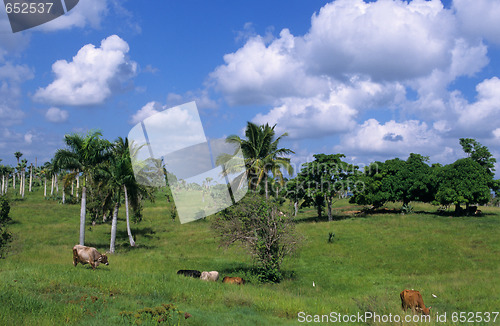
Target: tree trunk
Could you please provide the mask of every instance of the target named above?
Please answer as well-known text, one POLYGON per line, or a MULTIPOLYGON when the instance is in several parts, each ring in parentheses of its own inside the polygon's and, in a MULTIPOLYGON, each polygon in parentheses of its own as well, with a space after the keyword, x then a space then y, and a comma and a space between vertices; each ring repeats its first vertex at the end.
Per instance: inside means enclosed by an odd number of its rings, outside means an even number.
POLYGON ((63 186, 62 195, 62 204, 65 204, 65 190, 63 186))
POLYGON ((294 216, 296 217, 298 213, 298 203, 296 200, 294 203, 294 216))
POLYGON ((84 245, 85 235, 85 229, 86 209, 86 188, 84 185, 82 189, 81 211, 80 212, 80 237, 79 241, 80 245, 84 245))
POLYGON ((29 192, 32 192, 32 187, 33 171, 33 166, 31 163, 30 168, 30 172, 29 187, 29 192))
MULTIPOLYGON (((116 229, 117 231, 117 217, 119 209, 119 203, 118 201, 115 205, 113 214, 111 232, 110 251, 110 253, 114 253, 115 251, 116 229)), ((83 192, 82 194, 82 201, 83 199, 83 192)))
POLYGON ((332 199, 330 197, 326 197, 325 195, 325 197, 327 204, 328 220, 328 221, 332 221, 333 220, 332 215, 332 199))
POLYGON ((54 190, 54 180, 55 178, 53 174, 52 173, 51 184, 51 196, 53 196, 54 190))
POLYGON ((71 187, 71 194, 73 197, 74 193, 74 180, 72 180, 71 187))
POLYGON ((456 203, 458 204, 455 204, 455 213, 458 213, 456 214, 460 213, 460 208, 461 210, 460 203, 456 203))
POLYGON ((264 179, 265 183, 265 190, 266 200, 270 199, 269 198, 268 191, 268 181, 267 174, 265 174, 265 181, 264 179))
POLYGON ((79 174, 77 174, 76 179, 76 188, 77 188, 76 193, 76 197, 78 200, 79 196, 79 190, 78 192, 79 188, 79 174))
POLYGON ((13 176, 13 187, 14 191, 16 188, 16 180, 15 182, 16 178, 15 177, 16 173, 14 171, 13 176))
POLYGON ((47 179, 45 174, 44 179, 44 197, 48 196, 47 195, 47 179))
POLYGON ((129 239, 130 245, 133 247, 135 247, 135 242, 131 233, 130 225, 129 212, 129 208, 128 197, 127 188, 125 184, 124 187, 125 202, 126 210, 126 216, 127 232, 129 239))
POLYGON ((26 177, 24 169, 23 170, 21 177, 21 183, 22 185, 20 189, 20 193, 23 199, 25 195, 25 187, 26 177))
POLYGON ((55 175, 55 179, 56 193, 60 192, 59 191, 58 178, 57 172, 55 175))

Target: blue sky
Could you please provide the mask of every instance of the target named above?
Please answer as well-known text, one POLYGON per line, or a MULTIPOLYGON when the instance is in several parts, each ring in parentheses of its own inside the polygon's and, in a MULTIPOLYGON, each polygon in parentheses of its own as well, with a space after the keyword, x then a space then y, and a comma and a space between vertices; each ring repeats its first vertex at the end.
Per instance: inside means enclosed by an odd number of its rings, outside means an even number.
POLYGON ((497 0, 415 1, 383 0, 364 2, 360 0, 214 1, 152 1, 80 0, 79 4, 67 14, 39 27, 13 34, 4 9, 0 9, 0 156, 3 164, 15 164, 14 151, 21 151, 28 160, 42 163, 51 158, 57 148, 63 147, 63 134, 98 129, 110 140, 126 136, 135 123, 149 115, 175 105, 196 100, 207 135, 212 139, 241 133, 247 121, 276 124, 277 133, 290 133, 282 145, 294 149, 293 161, 296 165, 312 159, 314 153, 344 153, 351 162, 359 164, 396 157, 405 158, 412 152, 430 156, 432 162, 449 163, 464 155, 458 143, 460 137, 475 137, 500 159, 500 4, 497 0))

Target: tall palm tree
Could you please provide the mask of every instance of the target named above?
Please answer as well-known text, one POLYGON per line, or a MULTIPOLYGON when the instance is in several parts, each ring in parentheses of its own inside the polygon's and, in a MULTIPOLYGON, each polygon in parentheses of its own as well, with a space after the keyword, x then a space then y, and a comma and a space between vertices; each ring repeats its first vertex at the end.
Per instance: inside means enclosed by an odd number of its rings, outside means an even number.
POLYGON ((26 172, 25 170, 27 166, 27 159, 22 159, 18 166, 18 171, 20 171, 20 195, 21 195, 23 199, 25 195, 26 174, 26 172))
POLYGON ((289 134, 285 133, 278 137, 276 137, 274 129, 276 125, 272 126, 267 125, 258 125, 248 121, 245 133, 246 139, 243 139, 236 135, 228 136, 226 142, 240 145, 245 161, 248 182, 250 190, 255 190, 264 179, 266 199, 269 199, 268 186, 268 176, 271 172, 274 178, 278 178, 282 185, 284 181, 281 169, 284 168, 289 174, 293 174, 293 168, 290 163, 290 159, 284 156, 294 153, 291 149, 283 148, 277 148, 281 139, 289 134))
MULTIPOLYGON (((8 170, 6 166, 2 165, 0 165, 0 178, 1 176, 0 185, 0 196, 4 194, 5 188, 5 177, 7 174, 7 184, 8 182, 8 170)), ((0 160, 1 162, 1 158, 0 160)))
MULTIPOLYGON (((16 156, 17 162, 17 166, 19 166, 19 161, 20 159, 23 155, 24 154, 18 151, 14 153, 15 158, 16 156)), ((15 191, 15 175, 13 181, 13 187, 15 191)), ((18 173, 18 178, 20 175, 18 171, 18 173)))
POLYGON ((110 152, 111 144, 106 140, 99 138, 103 135, 97 131, 91 131, 85 136, 74 134, 66 135, 64 140, 68 148, 58 150, 55 155, 55 163, 62 168, 82 171, 83 176, 81 200, 80 221, 80 234, 79 241, 80 245, 84 245, 85 235, 86 203, 86 180, 92 177, 93 171, 98 168, 101 163, 107 160, 110 156, 110 152))
POLYGON ((110 180, 116 193, 116 200, 112 223, 110 247, 110 252, 114 253, 115 247, 117 217, 122 188, 124 194, 125 202, 126 216, 127 232, 131 247, 135 246, 135 242, 131 233, 129 211, 129 198, 136 203, 140 188, 135 179, 131 161, 128 139, 120 137, 114 142, 113 155, 113 159, 109 168, 110 176, 110 180))

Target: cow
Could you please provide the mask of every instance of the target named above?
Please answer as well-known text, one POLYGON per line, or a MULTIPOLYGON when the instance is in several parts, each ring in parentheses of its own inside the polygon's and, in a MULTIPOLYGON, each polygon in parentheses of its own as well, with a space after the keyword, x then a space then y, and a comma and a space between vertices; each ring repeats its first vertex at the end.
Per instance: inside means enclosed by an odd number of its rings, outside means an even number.
POLYGON ((240 277, 229 277, 227 276, 223 278, 223 283, 236 284, 241 285, 245 283, 245 280, 240 277))
POLYGON ((96 248, 79 245, 75 245, 73 248, 73 265, 76 267, 79 262, 83 265, 89 263, 94 271, 99 264, 103 263, 104 265, 109 265, 107 257, 105 254, 100 254, 96 248))
POLYGON ((426 308, 421 295, 419 291, 414 290, 410 290, 404 289, 400 294, 402 309, 406 312, 409 307, 413 313, 417 312, 425 315, 429 315, 431 307, 426 308))
POLYGON ((208 281, 212 281, 216 282, 219 278, 219 273, 216 271, 212 271, 208 272, 206 271, 202 271, 200 279, 203 280, 208 281))
POLYGON ((201 272, 196 270, 180 270, 176 273, 179 275, 183 275, 187 277, 200 278, 201 274, 201 272))

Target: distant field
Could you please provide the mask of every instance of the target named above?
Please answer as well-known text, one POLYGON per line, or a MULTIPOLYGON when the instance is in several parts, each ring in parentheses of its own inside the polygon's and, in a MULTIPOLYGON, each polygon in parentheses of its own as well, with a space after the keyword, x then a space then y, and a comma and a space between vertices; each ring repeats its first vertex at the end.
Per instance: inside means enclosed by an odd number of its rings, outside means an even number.
MULTIPOLYGON (((402 215, 389 210, 379 214, 355 217, 352 212, 361 208, 342 201, 336 203, 336 221, 317 220, 314 208, 301 211, 298 218, 298 231, 303 237, 301 249, 283 265, 287 278, 278 285, 260 284, 252 273, 252 259, 241 249, 235 248, 225 251, 220 248, 210 229, 210 218, 182 225, 172 222, 165 198, 160 193, 155 204, 146 203, 143 222, 131 226, 139 247, 129 248, 122 206, 118 223, 117 253, 109 257, 110 266, 99 266, 95 272, 88 265, 73 267, 71 247, 78 242, 79 205, 62 205, 54 201, 44 200, 42 189, 22 201, 13 201, 11 215, 14 221, 8 228, 15 235, 7 258, 0 261, 0 325, 126 325, 119 315, 120 311, 133 311, 166 303, 172 303, 193 316, 185 321, 185 325, 279 325, 298 324, 298 312, 313 315, 334 312, 350 315, 371 311, 381 315, 404 315, 400 306, 399 292, 406 288, 420 290, 426 304, 433 306, 433 325, 457 325, 451 321, 452 313, 500 311, 500 208, 480 207, 484 214, 479 217, 455 217, 435 214, 436 206, 414 203, 416 214, 402 215), (241 276, 251 282, 243 286, 209 283, 176 275, 178 269, 218 270, 222 276, 241 276), (436 313, 447 314, 448 322, 434 323, 436 313), (333 243, 327 243, 329 231, 335 234, 333 243)), ((86 244, 104 252, 109 248, 110 223, 87 226, 86 244)), ((398 326, 402 323, 367 323, 352 322, 348 325, 374 324, 398 326)), ((500 315, 495 323, 473 323, 478 326, 500 324, 500 315)))

